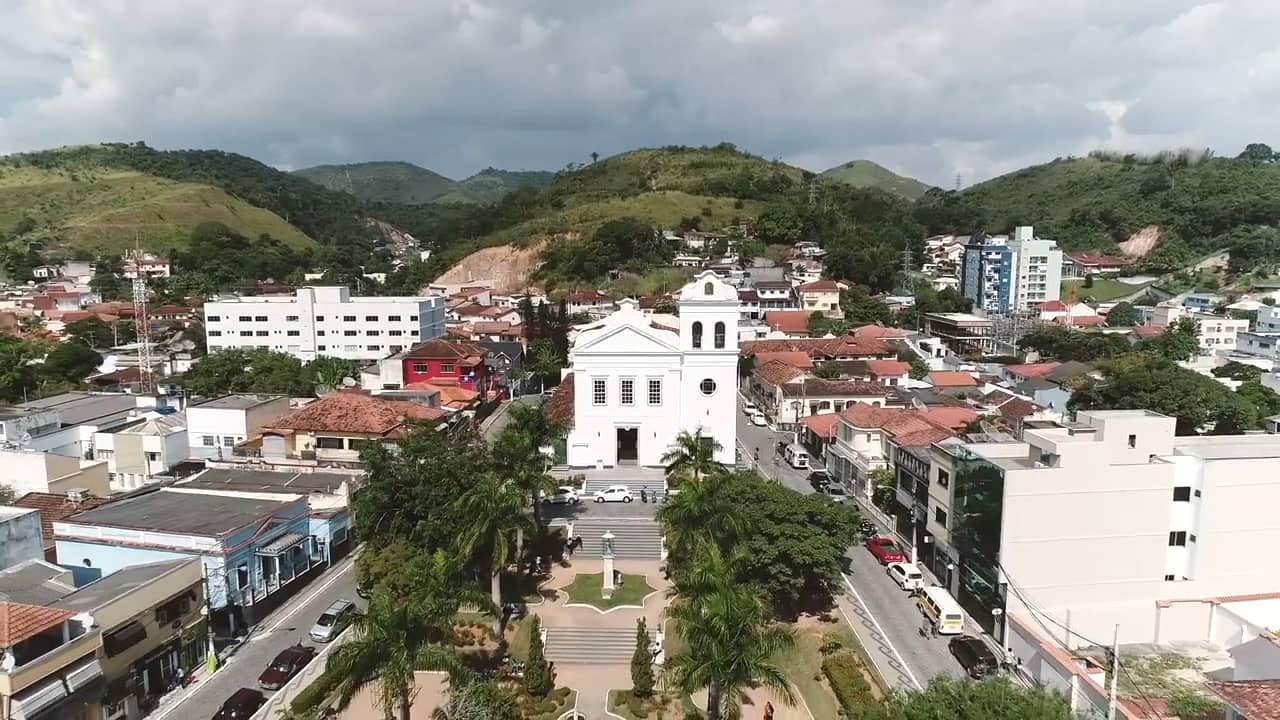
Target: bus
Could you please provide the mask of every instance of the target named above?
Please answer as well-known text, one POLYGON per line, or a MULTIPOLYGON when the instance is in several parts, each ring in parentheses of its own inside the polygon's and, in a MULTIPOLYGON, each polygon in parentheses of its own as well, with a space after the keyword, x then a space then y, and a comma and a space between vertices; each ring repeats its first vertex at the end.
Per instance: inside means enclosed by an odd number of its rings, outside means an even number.
POLYGON ((964 633, 965 616, 962 609, 958 603, 947 591, 940 587, 927 587, 922 589, 917 599, 917 605, 922 613, 934 626, 939 635, 955 635, 964 633))

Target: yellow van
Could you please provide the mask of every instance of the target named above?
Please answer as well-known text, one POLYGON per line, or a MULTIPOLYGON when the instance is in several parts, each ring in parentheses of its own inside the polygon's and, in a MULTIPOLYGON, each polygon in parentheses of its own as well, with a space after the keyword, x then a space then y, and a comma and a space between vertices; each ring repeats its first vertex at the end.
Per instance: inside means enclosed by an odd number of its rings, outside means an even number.
POLYGON ((963 611, 956 600, 947 592, 939 587, 925 587, 917 598, 917 605, 922 613, 935 627, 938 633, 942 635, 955 635, 963 633, 965 619, 963 611))

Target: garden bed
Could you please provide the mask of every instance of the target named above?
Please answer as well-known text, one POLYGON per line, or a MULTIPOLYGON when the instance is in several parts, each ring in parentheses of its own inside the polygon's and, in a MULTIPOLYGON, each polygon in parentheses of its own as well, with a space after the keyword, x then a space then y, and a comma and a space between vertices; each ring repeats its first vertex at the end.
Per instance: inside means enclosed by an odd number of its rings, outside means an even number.
POLYGON ((615 590, 611 598, 605 599, 600 596, 603 580, 603 573, 578 574, 570 585, 561 589, 568 597, 570 603, 590 605, 603 611, 622 606, 642 606, 644 598, 656 590, 647 584, 644 575, 622 574, 622 583, 615 590))

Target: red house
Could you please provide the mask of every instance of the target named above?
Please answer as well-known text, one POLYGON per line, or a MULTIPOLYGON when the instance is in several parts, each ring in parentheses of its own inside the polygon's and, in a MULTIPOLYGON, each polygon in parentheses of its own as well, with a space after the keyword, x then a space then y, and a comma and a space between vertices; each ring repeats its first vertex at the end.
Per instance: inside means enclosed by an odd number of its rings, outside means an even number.
POLYGON ((410 347, 401 354, 404 387, 410 387, 415 383, 430 383, 436 385, 455 385, 482 393, 487 393, 496 389, 496 377, 485 363, 486 351, 479 343, 460 340, 433 339, 410 347))

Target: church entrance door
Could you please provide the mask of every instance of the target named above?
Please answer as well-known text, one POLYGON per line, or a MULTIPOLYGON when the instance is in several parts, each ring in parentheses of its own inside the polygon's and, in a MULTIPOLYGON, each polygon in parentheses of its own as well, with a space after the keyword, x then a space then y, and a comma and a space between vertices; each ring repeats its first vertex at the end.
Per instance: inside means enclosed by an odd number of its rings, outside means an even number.
POLYGON ((638 428, 617 428, 617 464, 622 465, 633 465, 637 464, 638 458, 638 428))

